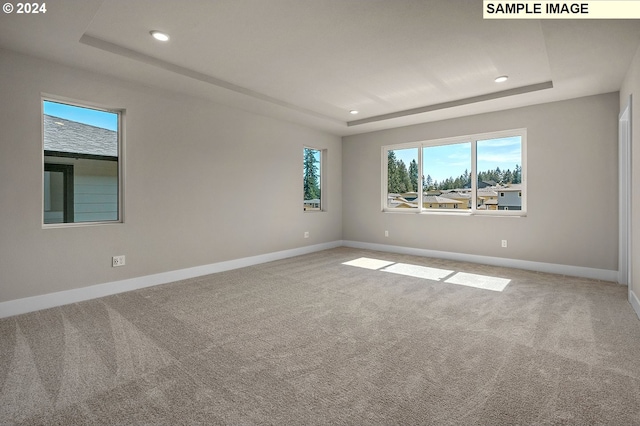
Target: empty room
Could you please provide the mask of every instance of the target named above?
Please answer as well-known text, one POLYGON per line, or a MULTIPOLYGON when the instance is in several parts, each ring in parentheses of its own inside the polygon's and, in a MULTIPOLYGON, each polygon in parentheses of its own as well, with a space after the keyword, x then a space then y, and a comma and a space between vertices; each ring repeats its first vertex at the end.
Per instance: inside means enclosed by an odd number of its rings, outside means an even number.
POLYGON ((640 272, 640 155, 640 133, 634 129, 640 118, 640 1, 583 2, 444 0, 61 0, 25 3, 6 0, 0 13, 0 424, 392 425, 640 424, 640 272))

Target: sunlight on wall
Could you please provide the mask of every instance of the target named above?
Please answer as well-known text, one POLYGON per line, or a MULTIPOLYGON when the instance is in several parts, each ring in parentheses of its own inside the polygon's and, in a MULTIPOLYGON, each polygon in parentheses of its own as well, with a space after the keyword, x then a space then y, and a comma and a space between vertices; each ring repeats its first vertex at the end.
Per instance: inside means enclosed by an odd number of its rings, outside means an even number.
POLYGON ((342 263, 345 265, 392 273, 451 284, 461 285, 486 290, 502 292, 510 282, 510 279, 468 273, 442 269, 402 263, 398 263, 377 259, 363 257, 342 263))

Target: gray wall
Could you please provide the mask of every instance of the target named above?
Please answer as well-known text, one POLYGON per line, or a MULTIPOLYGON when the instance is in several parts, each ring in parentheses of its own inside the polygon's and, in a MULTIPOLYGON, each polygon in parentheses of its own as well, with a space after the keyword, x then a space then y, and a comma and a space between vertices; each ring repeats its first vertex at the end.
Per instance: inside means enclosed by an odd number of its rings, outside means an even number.
POLYGON ((619 93, 613 93, 523 108, 352 136, 343 138, 343 239, 348 240, 434 250, 612 270, 617 270, 617 117, 619 109, 619 93), (392 213, 381 213, 381 146, 392 144, 511 129, 528 128, 527 150, 528 214, 522 218, 392 213), (501 239, 508 239, 508 248, 501 248, 501 239), (389 230, 389 238, 384 237, 384 230, 389 230))
POLYGON ((342 237, 341 142, 339 137, 291 124, 225 107, 203 100, 154 89, 86 72, 0 49, 0 258, 0 302, 103 283, 338 240, 342 237), (126 109, 124 224, 52 229, 42 229, 42 162, 41 93, 126 109), (302 150, 305 145, 327 150, 325 205, 328 211, 320 213, 304 213, 302 207, 302 150), (111 268, 111 256, 126 254, 126 267, 111 268), (310 239, 303 239, 304 231, 310 231, 310 239))
MULTIPOLYGON (((340 239, 605 269, 617 270, 617 122, 619 99, 639 90, 640 54, 635 59, 620 96, 615 93, 347 137, 341 143, 340 138, 307 128, 221 106, 202 100, 90 73, 0 49, 0 283, 0 302, 332 241, 340 239), (523 127, 528 129, 528 216, 523 218, 381 213, 381 145, 523 127), (125 224, 46 229, 41 228, 42 190, 41 92, 126 109, 125 198, 125 224), (302 149, 304 145, 328 150, 325 193, 327 213, 303 213, 301 206, 302 149), (111 255, 126 254, 127 267, 111 268, 111 255), (501 239, 509 239, 509 249, 500 248, 501 239), (310 239, 303 239, 303 231, 310 231, 310 239)), ((634 173, 635 200, 640 199, 639 173, 634 173)), ((638 221, 640 207, 634 205, 634 223, 638 221)), ((638 229, 634 229, 633 245, 639 241, 638 229)), ((634 120, 639 123, 638 108, 634 108, 634 120)), ((640 293, 637 276, 633 288, 640 293)), ((640 144, 636 131, 634 145, 640 144)), ((633 169, 640 168, 637 157, 633 169)))
POLYGON ((631 189, 632 193, 631 220, 631 247, 632 245, 631 253, 632 259, 631 263, 632 277, 632 282, 630 288, 638 299, 640 296, 640 154, 640 111, 640 46, 639 46, 625 79, 620 92, 620 110, 626 106, 629 96, 632 95, 633 99, 631 108, 632 114, 631 120, 632 124, 632 164, 631 168, 632 182, 631 189))

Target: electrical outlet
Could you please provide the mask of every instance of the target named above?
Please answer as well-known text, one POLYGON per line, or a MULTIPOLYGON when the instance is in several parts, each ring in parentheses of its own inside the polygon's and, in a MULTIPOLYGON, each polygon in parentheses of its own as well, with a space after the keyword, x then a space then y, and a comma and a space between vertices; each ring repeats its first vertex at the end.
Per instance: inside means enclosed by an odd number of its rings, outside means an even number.
POLYGON ((501 246, 504 248, 507 248, 507 240, 502 240, 501 242, 501 246))
POLYGON ((385 237, 389 237, 389 231, 387 230, 385 230, 385 237))
POLYGON ((117 256, 113 256, 112 259, 112 267, 117 267, 126 265, 125 264, 125 255, 121 255, 117 256))
POLYGON ((304 233, 304 238, 309 238, 309 233, 310 232, 306 231, 304 233))

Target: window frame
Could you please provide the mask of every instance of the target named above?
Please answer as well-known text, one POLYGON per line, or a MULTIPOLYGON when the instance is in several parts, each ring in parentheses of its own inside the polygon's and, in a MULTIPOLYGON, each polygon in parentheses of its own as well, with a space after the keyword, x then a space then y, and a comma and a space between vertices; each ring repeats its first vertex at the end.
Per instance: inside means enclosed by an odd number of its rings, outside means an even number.
POLYGON ((327 153, 327 149, 314 147, 307 145, 303 145, 303 186, 302 190, 303 206, 303 213, 313 213, 322 212, 326 211, 326 179, 325 166, 327 153), (304 153, 307 149, 319 152, 319 177, 318 181, 320 192, 320 205, 318 209, 307 209, 304 204, 305 199, 304 194, 304 153))
POLYGON ((381 188, 381 204, 383 212, 387 212, 411 214, 427 214, 475 216, 510 216, 523 217, 527 215, 527 128, 522 128, 450 137, 381 146, 381 172, 382 177, 381 188), (464 143, 471 143, 471 208, 467 209, 444 208, 440 209, 431 209, 423 207, 423 203, 419 202, 418 207, 409 209, 388 207, 388 152, 396 150, 418 148, 418 166, 419 170, 418 189, 419 194, 424 194, 423 181, 423 148, 464 143), (521 189, 519 190, 521 202, 521 210, 482 210, 477 208, 478 185, 477 178, 477 142, 481 141, 520 136, 521 160, 521 189))
MULTIPOLYGON (((41 146, 41 223, 42 229, 53 228, 80 227, 87 226, 107 225, 120 224, 124 223, 124 206, 125 198, 124 194, 125 168, 125 122, 126 110, 122 108, 111 107, 92 102, 79 100, 43 93, 40 100, 41 146), (45 223, 44 212, 45 205, 44 198, 44 176, 46 167, 56 166, 56 163, 45 163, 45 157, 50 156, 46 154, 45 145, 44 102, 51 102, 76 107, 112 113, 118 115, 117 137, 117 160, 110 160, 117 162, 117 219, 113 220, 88 221, 76 222, 50 223, 45 223)), ((87 155, 79 153, 73 158, 101 159, 100 156, 87 155)), ((73 217, 74 213, 72 208, 71 216, 73 217)))

